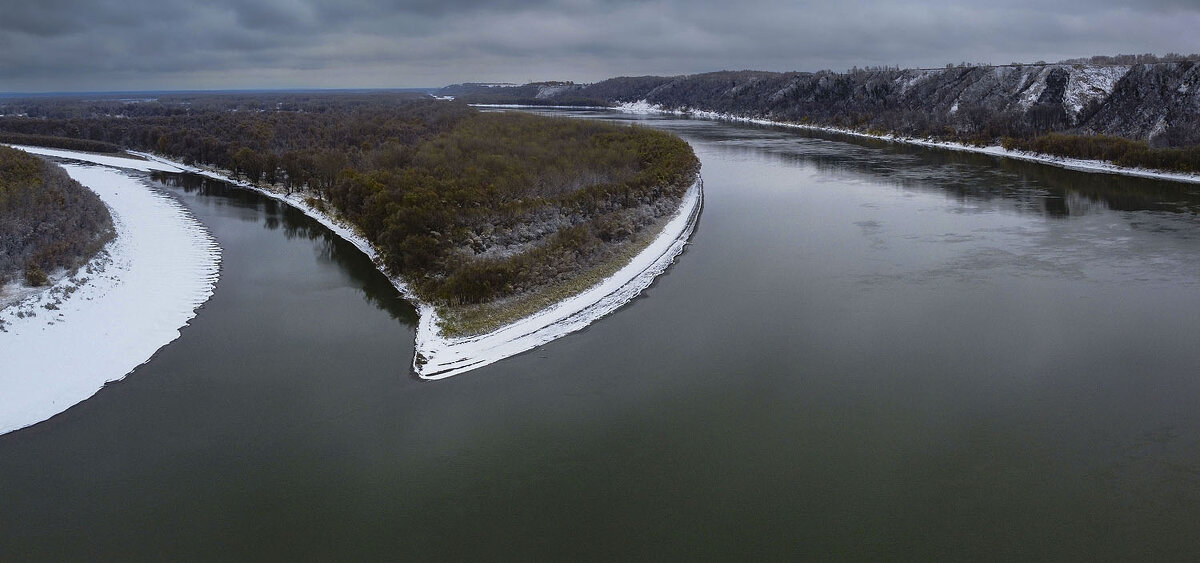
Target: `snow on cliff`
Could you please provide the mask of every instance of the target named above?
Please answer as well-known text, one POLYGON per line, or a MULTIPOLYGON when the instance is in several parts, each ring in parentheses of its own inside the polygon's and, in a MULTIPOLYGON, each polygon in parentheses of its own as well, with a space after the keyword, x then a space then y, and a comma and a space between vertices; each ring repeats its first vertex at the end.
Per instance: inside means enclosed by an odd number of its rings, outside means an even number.
POLYGON ((1071 68, 1067 89, 1064 98, 1064 105, 1072 119, 1076 118, 1089 101, 1097 99, 1103 100, 1111 94, 1118 81, 1128 73, 1131 67, 1127 66, 1081 66, 1071 68))

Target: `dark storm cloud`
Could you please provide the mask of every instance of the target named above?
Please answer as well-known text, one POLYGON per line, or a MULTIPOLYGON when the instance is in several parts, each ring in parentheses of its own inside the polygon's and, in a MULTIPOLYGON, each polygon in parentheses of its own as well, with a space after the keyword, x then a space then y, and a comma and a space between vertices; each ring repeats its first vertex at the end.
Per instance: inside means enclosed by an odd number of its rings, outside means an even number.
POLYGON ((1200 8, 1195 0, 1149 0, 1134 4, 1112 0, 949 2, 928 0, 900 3, 881 0, 846 0, 841 2, 729 1, 475 0, 213 0, 40 0, 8 3, 0 11, 0 91, 177 88, 434 86, 463 80, 598 79, 616 75, 689 73, 723 69, 811 70, 871 65, 934 66, 960 61, 1000 63, 1134 52, 1200 51, 1194 30, 1200 28, 1200 8))

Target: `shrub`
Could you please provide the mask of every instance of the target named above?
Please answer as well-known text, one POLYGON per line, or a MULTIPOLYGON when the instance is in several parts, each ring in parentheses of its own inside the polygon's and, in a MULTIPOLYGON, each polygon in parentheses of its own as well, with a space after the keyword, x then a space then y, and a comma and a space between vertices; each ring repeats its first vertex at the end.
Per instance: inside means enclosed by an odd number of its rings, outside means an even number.
POLYGON ((25 271, 25 278, 26 282, 29 286, 38 287, 43 286, 48 284, 49 280, 48 276, 41 268, 36 265, 29 265, 25 271))

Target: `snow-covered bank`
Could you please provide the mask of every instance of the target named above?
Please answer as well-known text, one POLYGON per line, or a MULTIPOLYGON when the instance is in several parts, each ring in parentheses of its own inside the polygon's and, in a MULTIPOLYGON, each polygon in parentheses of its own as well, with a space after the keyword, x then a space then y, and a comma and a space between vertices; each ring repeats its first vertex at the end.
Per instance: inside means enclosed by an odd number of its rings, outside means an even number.
POLYGON ((706 119, 729 121, 791 128, 832 133, 968 152, 972 152, 1041 163, 1087 172, 1106 173, 1192 183, 1200 183, 1200 174, 1177 173, 1150 169, 1122 167, 1105 161, 1079 159, 1007 149, 998 145, 981 147, 954 142, 908 137, 892 134, 878 135, 842 128, 793 123, 746 117, 703 110, 692 110, 672 109, 643 101, 619 104, 615 109, 629 113, 682 115, 706 119))
POLYGON ((8 145, 8 146, 38 155, 83 161, 113 167, 142 171, 155 171, 178 172, 182 171, 177 167, 169 164, 147 160, 142 160, 117 156, 32 146, 20 145, 8 145))
POLYGON ((438 331, 432 306, 422 306, 417 336, 417 357, 415 367, 424 379, 439 379, 459 374, 529 350, 583 328, 627 303, 652 283, 655 278, 669 267, 685 247, 693 231, 702 206, 702 180, 698 178, 685 195, 679 210, 650 245, 614 274, 592 287, 551 307, 484 335, 460 338, 444 338, 438 331))
MULTIPOLYGON (((149 359, 159 348, 179 337, 179 329, 195 316, 197 308, 212 295, 219 273, 220 250, 206 229, 175 199, 151 189, 145 182, 108 166, 64 164, 63 168, 74 179, 95 192, 110 209, 117 236, 100 255, 72 277, 57 281, 52 287, 19 304, 0 311, 0 319, 6 332, 0 332, 0 435, 47 419, 96 393, 106 382, 118 380, 149 359)), ((55 150, 55 156, 80 160, 104 159, 110 165, 146 166, 145 161, 55 150)), ((46 153, 44 148, 29 152, 46 153)))
MULTIPOLYGON (((422 379, 440 379, 460 374, 526 351, 581 329, 633 299, 670 265, 683 250, 698 220, 703 198, 702 181, 698 176, 694 185, 689 188, 676 214, 653 242, 622 269, 586 291, 553 306, 486 334, 460 338, 446 338, 441 332, 442 319, 433 305, 421 301, 402 278, 388 276, 398 291, 417 308, 420 316, 412 369, 422 379)), ((133 153, 148 159, 250 189, 289 204, 315 219, 358 248, 383 270, 377 250, 351 226, 308 204, 300 193, 283 194, 243 181, 238 181, 221 172, 186 165, 146 153, 133 153)))

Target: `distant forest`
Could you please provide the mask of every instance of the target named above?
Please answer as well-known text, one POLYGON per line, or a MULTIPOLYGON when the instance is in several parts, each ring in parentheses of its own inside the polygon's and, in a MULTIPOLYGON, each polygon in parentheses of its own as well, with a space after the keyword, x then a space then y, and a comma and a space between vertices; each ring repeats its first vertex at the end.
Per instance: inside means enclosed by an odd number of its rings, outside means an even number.
POLYGON ((226 168, 245 180, 275 184, 285 191, 303 190, 315 205, 328 207, 357 226, 380 250, 387 269, 410 280, 421 298, 451 305, 476 304, 533 292, 565 281, 612 258, 675 208, 697 174, 699 163, 687 143, 667 133, 645 128, 508 113, 482 113, 463 104, 401 94, 329 95, 185 96, 134 101, 16 100, 0 106, 0 138, 37 138, 63 147, 82 140, 167 155, 187 163, 226 168))
POLYGON ((23 274, 25 282, 30 285, 44 285, 48 280, 47 275, 56 269, 79 267, 102 248, 113 236, 112 219, 106 206, 94 193, 73 180, 58 166, 22 151, 0 146, 0 285, 23 274))

